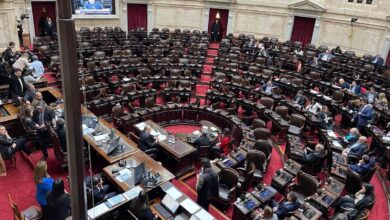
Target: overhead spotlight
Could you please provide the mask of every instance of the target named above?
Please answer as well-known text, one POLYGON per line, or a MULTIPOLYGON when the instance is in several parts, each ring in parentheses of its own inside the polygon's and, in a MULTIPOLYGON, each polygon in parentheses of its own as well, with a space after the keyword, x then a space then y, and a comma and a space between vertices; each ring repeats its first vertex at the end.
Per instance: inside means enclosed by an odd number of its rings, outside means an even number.
POLYGON ((354 23, 358 21, 358 18, 351 18, 351 23, 354 23))

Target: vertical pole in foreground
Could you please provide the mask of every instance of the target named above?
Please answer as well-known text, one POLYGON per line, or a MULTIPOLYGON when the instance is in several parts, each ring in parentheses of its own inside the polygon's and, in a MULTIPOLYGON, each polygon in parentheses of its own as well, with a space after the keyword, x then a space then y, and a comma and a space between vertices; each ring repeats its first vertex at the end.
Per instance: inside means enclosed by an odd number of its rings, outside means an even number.
POLYGON ((62 86, 64 95, 64 103, 66 127, 69 167, 72 219, 75 220, 87 220, 86 211, 86 200, 84 186, 84 156, 82 144, 81 117, 81 110, 80 89, 78 71, 76 44, 76 37, 75 24, 72 18, 71 1, 69 0, 57 0, 58 29, 58 39, 61 61, 62 86))

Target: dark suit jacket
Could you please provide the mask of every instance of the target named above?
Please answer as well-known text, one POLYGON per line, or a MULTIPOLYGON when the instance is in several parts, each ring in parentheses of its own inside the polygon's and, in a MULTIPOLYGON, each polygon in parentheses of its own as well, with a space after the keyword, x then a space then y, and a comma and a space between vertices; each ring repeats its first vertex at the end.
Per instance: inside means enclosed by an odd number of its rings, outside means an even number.
POLYGON ((32 102, 35 96, 35 92, 33 92, 27 89, 24 96, 24 100, 28 100, 28 101, 32 102))
POLYGON ((350 88, 350 84, 349 83, 344 81, 344 83, 339 86, 344 89, 349 89, 350 88))
POLYGON ((5 61, 10 61, 10 60, 15 58, 15 56, 12 52, 12 49, 9 47, 7 47, 7 48, 2 54, 4 58, 5 61))
MULTIPOLYGON (((54 117, 53 112, 46 108, 44 111, 44 121, 47 122, 51 121, 54 117)), ((40 114, 38 110, 34 110, 32 118, 33 123, 40 125, 39 124, 39 116, 40 114)))
POLYGON ((371 120, 374 112, 373 108, 369 107, 364 108, 364 105, 359 111, 358 113, 362 113, 356 115, 357 119, 357 125, 362 127, 367 125, 369 120, 371 120))
POLYGON ((94 197, 94 201, 95 203, 99 203, 99 202, 104 200, 106 195, 103 191, 104 190, 99 190, 95 187, 93 187, 93 191, 92 192, 94 197))
POLYGON ((310 152, 305 153, 303 157, 304 161, 306 164, 310 164, 313 163, 321 158, 321 153, 317 152, 310 151, 310 152))
POLYGON ((307 99, 303 96, 295 96, 293 99, 293 101, 300 105, 301 106, 305 106, 306 100, 307 99))
MULTIPOLYGON (((379 57, 376 63, 374 64, 378 66, 383 66, 384 62, 384 59, 381 57, 379 57)), ((376 56, 372 58, 372 62, 376 61, 375 60, 376 56)))
MULTIPOLYGON (((353 90, 352 92, 357 95, 361 95, 361 86, 360 85, 356 85, 355 88, 354 92, 353 90)), ((352 89, 352 85, 350 85, 351 90, 352 89)))
POLYGON ((199 146, 210 146, 211 144, 211 143, 210 139, 206 136, 202 136, 204 135, 201 136, 195 140, 194 145, 197 148, 199 148, 199 146))
POLYGON ((373 163, 371 162, 367 162, 369 163, 361 164, 362 165, 356 164, 357 165, 353 164, 349 165, 351 169, 352 170, 357 173, 363 176, 367 174, 373 166, 373 163))
POLYGON ((358 156, 362 156, 366 150, 367 149, 367 145, 365 144, 357 143, 357 146, 352 145, 349 151, 348 155, 358 156))
POLYGON ((56 132, 58 136, 61 146, 61 148, 63 152, 67 152, 66 141, 66 132, 64 126, 59 126, 56 128, 56 132))
POLYGON ((297 203, 288 202, 284 202, 278 206, 278 208, 275 213, 278 217, 280 219, 284 219, 288 213, 292 212, 298 209, 300 205, 297 203))
POLYGON ((6 136, 0 135, 0 152, 4 160, 6 160, 10 159, 11 155, 11 146, 14 142, 11 140, 13 139, 9 140, 5 137, 6 136))
POLYGON ((144 151, 154 148, 156 144, 155 145, 155 140, 153 136, 149 134, 144 131, 141 131, 139 139, 139 143, 140 149, 144 151))
POLYGON ((23 97, 24 94, 26 89, 26 85, 24 81, 23 77, 20 78, 23 85, 23 88, 22 88, 18 79, 15 75, 12 75, 9 81, 9 92, 11 97, 15 97, 15 96, 19 97, 23 97))

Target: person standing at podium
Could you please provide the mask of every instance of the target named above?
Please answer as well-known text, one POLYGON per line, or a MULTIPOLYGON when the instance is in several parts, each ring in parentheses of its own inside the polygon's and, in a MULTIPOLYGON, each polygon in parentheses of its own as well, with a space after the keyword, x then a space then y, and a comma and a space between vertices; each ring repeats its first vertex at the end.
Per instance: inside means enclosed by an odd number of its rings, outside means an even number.
POLYGON ((199 174, 197 175, 197 179, 196 188, 198 197, 197 198, 197 203, 203 208, 207 211, 208 211, 210 203, 210 201, 213 197, 217 197, 219 193, 219 181, 218 176, 212 169, 210 160, 206 158, 205 158, 201 160, 201 165, 202 167, 199 174))

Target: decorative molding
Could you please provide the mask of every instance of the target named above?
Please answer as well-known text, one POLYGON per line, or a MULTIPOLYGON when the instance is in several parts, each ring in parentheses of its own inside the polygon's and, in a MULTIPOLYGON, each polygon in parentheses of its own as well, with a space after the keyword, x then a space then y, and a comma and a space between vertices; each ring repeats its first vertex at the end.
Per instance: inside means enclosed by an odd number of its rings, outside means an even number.
POLYGON ((313 2, 310 0, 300 0, 300 1, 293 3, 289 4, 288 7, 289 8, 299 10, 312 11, 321 12, 325 12, 326 10, 326 8, 325 7, 313 2))

